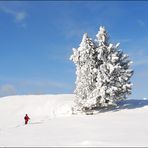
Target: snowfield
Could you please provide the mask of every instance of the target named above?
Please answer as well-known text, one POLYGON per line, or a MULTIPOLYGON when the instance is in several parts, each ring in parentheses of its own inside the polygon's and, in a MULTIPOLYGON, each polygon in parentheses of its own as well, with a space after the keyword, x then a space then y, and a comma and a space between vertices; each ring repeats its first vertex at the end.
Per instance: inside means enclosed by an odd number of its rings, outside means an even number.
POLYGON ((73 103, 75 96, 72 94, 65 94, 61 95, 36 95, 12 96, 0 98, 0 146, 3 147, 14 146, 12 147, 33 146, 83 146, 81 147, 88 146, 148 146, 148 100, 131 100, 123 101, 119 102, 119 108, 114 109, 110 109, 110 111, 102 111, 93 115, 72 115, 71 107, 73 103), (24 117, 27 112, 31 119, 28 125, 24 125, 24 117))

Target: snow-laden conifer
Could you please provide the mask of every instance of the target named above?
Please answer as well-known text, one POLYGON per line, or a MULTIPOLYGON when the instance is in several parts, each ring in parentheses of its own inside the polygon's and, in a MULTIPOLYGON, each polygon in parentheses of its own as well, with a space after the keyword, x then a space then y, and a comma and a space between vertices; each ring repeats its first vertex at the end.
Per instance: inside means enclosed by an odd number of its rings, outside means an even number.
POLYGON ((92 40, 86 35, 88 34, 84 34, 82 41, 79 48, 73 50, 74 52, 71 58, 74 62, 76 65, 76 72, 77 76, 75 93, 77 98, 75 102, 77 108, 84 111, 87 109, 91 110, 92 109, 98 107, 98 108, 115 104, 118 100, 126 99, 129 94, 131 94, 131 91, 132 85, 130 81, 131 75, 132 77, 133 72, 130 68, 131 63, 132 63, 129 59, 128 55, 124 54, 120 49, 119 51, 119 43, 115 45, 109 43, 109 37, 107 32, 104 27, 101 26, 99 31, 97 35, 96 34, 95 46, 92 40))
POLYGON ((75 63, 76 67, 76 74, 77 76, 75 84, 76 83, 75 95, 76 94, 75 106, 77 109, 78 110, 83 110, 84 105, 90 94, 94 89, 95 85, 94 80, 94 76, 95 74, 93 70, 95 65, 94 54, 95 53, 94 48, 94 44, 90 38, 88 36, 86 32, 83 36, 82 41, 80 44, 79 48, 75 49, 74 47, 73 50, 73 54, 70 59, 75 63))
POLYGON ((133 72, 130 68, 131 63, 132 63, 129 59, 128 55, 124 54, 123 52, 119 50, 119 43, 115 45, 109 43, 109 37, 104 27, 101 26, 99 31, 97 35, 96 35, 98 43, 98 46, 95 51, 97 52, 97 59, 96 63, 102 63, 98 66, 97 71, 97 76, 95 85, 96 87, 95 88, 87 100, 89 102, 85 105, 87 106, 98 107, 111 105, 116 103, 117 100, 127 99, 127 95, 131 94, 131 91, 132 85, 130 81, 131 75, 132 77, 133 72))

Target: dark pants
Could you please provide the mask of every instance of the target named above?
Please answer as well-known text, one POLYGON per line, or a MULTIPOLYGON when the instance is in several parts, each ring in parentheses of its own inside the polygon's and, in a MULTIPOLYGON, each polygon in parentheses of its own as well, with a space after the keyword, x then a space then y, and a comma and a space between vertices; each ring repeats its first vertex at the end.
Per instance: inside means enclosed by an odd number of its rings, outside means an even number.
POLYGON ((25 120, 25 124, 28 124, 28 120, 25 120))

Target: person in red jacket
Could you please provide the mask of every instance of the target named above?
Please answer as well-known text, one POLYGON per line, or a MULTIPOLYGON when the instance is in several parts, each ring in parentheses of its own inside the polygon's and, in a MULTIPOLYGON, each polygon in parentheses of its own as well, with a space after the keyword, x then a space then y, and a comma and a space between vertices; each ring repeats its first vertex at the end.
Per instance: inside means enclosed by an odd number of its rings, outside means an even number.
POLYGON ((24 118, 25 122, 25 124, 28 124, 28 122, 30 119, 28 115, 26 114, 24 118))

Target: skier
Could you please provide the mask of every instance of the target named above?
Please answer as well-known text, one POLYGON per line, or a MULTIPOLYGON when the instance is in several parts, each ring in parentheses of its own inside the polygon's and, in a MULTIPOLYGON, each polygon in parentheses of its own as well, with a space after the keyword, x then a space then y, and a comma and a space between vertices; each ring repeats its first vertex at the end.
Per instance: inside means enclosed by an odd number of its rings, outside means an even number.
POLYGON ((24 118, 25 122, 25 124, 28 124, 28 122, 30 119, 28 115, 26 114, 24 118))

